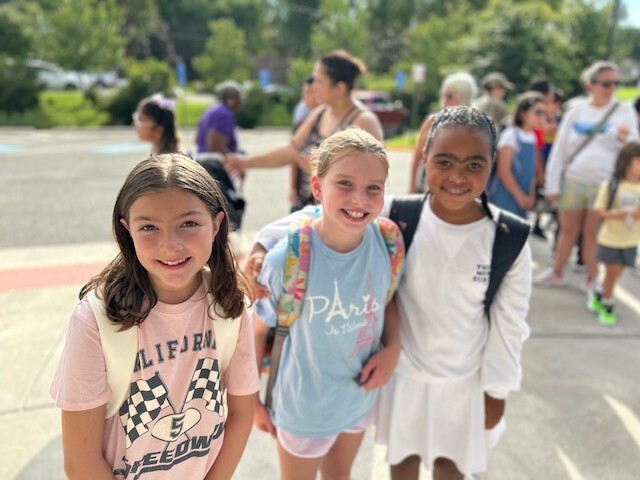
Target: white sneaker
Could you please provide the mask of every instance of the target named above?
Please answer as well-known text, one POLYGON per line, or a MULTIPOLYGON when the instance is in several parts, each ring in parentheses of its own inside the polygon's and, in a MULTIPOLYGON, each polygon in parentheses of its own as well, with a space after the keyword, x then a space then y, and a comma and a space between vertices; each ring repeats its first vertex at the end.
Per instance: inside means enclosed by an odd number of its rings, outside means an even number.
POLYGON ((541 287, 548 287, 550 288, 563 286, 567 284, 566 278, 562 275, 558 275, 552 268, 548 268, 533 277, 533 284, 537 285, 541 287))

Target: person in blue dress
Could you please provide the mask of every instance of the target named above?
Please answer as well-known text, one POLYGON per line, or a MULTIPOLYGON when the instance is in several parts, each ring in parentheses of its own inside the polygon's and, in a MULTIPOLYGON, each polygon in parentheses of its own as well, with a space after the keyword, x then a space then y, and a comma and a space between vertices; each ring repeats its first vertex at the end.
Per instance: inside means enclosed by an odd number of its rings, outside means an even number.
POLYGON ((543 96, 536 92, 527 92, 520 97, 515 110, 513 125, 507 127, 501 135, 498 145, 498 159, 487 189, 490 201, 497 206, 526 219, 526 212, 533 208, 536 200, 535 172, 539 154, 537 150, 534 129, 542 128, 546 113, 543 96))

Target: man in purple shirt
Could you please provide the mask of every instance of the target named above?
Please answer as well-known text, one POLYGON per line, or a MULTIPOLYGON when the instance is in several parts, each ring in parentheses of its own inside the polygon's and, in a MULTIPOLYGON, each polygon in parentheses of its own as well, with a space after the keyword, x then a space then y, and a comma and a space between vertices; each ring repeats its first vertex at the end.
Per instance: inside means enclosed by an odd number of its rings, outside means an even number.
POLYGON ((219 97, 221 101, 207 110, 200 119, 196 141, 198 146, 198 152, 218 152, 223 154, 230 153, 234 153, 238 151, 234 113, 239 110, 242 103, 241 85, 234 81, 226 81, 218 86, 217 91, 219 97))

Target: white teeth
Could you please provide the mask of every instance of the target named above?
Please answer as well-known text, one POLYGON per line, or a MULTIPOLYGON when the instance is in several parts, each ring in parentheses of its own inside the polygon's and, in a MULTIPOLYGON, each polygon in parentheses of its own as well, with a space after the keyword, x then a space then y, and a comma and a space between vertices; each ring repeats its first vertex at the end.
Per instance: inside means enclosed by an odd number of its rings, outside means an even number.
POLYGON ((173 266, 178 265, 185 262, 187 259, 185 258, 174 262, 172 262, 160 260, 161 262, 162 263, 169 266, 173 266))
POLYGON ((354 218, 360 218, 364 217, 365 213, 363 212, 356 211, 350 210, 345 210, 346 213, 350 216, 354 218))
POLYGON ((462 194, 466 192, 466 189, 456 188, 445 188, 445 192, 446 191, 453 194, 462 194))

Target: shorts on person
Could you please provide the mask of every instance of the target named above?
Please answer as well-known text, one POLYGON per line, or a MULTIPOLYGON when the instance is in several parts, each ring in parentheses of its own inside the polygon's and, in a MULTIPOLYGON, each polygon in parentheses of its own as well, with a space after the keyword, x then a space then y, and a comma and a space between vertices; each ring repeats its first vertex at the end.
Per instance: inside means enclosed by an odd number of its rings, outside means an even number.
MULTIPOLYGON (((331 435, 326 437, 312 438, 297 436, 280 428, 276 428, 277 438, 280 444, 286 451, 295 456, 301 458, 317 458, 325 456, 331 449, 336 442, 340 434, 331 435)), ((373 411, 366 416, 352 427, 341 433, 358 434, 364 432, 369 426, 373 419, 373 411)))
POLYGON ((558 204, 559 209, 571 211, 579 211, 585 209, 592 210, 601 184, 588 184, 567 178, 565 178, 563 182, 562 191, 558 204))

